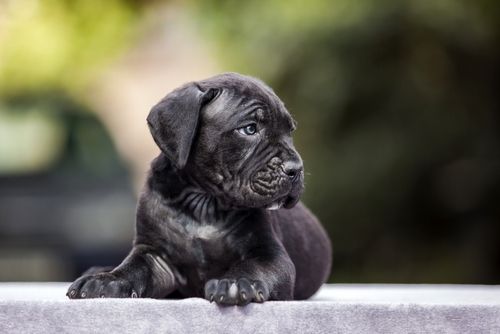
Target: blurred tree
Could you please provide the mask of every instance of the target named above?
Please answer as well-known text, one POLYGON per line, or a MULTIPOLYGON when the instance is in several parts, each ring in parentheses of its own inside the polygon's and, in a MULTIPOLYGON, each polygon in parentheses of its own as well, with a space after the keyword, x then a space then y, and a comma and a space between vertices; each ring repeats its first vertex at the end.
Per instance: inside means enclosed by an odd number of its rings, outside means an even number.
POLYGON ((295 141, 304 158, 307 171, 305 200, 326 226, 333 237, 335 254, 332 280, 339 282, 415 282, 496 283, 500 281, 500 141, 498 88, 500 75, 499 3, 494 1, 440 1, 435 3, 418 1, 380 1, 366 2, 338 1, 283 2, 278 0, 265 2, 199 1, 200 20, 207 28, 208 36, 218 39, 222 58, 238 70, 262 77, 275 88, 299 123, 295 141))
POLYGON ((64 89, 71 93, 83 89, 90 79, 131 42, 134 35, 135 24, 140 16, 141 1, 105 0, 46 0, 42 1, 32 0, 6 0, 0 2, 0 97, 28 91, 64 89))

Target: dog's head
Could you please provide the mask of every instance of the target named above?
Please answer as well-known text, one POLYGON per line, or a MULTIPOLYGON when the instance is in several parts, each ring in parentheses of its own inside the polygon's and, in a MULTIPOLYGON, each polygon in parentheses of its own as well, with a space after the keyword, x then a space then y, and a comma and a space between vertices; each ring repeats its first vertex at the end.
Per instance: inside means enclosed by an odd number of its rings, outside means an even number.
POLYGON ((276 209, 281 207, 290 208, 296 204, 303 190, 303 175, 302 160, 293 145, 291 134, 295 127, 295 123, 282 102, 266 84, 254 78, 233 73, 226 73, 201 81, 189 83, 173 91, 153 107, 147 119, 154 140, 165 155, 178 170, 191 179, 194 184, 206 191, 228 206, 276 209))

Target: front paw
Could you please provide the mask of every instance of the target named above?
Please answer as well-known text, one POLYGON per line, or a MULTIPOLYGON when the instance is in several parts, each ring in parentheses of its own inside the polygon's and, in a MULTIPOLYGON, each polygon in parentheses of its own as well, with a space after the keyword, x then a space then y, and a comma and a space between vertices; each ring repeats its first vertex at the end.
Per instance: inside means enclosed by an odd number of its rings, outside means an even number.
POLYGON ((263 282, 258 280, 251 280, 244 278, 238 279, 219 279, 221 280, 213 279, 208 281, 205 285, 205 298, 211 302, 215 301, 217 304, 224 305, 245 305, 251 302, 256 302, 261 303, 269 299, 269 290, 263 282))
POLYGON ((93 275, 86 275, 79 278, 70 286, 66 295, 71 299, 96 298, 137 298, 139 295, 128 280, 121 278, 114 274, 108 273, 100 273, 93 275))

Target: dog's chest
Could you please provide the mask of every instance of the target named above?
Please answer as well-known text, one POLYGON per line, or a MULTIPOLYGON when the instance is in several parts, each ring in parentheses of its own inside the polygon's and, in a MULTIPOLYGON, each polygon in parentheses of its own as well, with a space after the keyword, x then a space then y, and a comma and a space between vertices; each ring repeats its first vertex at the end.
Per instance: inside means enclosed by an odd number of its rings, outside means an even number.
POLYGON ((174 261, 181 265, 203 269, 217 266, 222 266, 238 257, 234 244, 234 239, 231 235, 227 233, 227 230, 215 224, 203 224, 193 221, 185 221, 170 229, 168 234, 169 252, 174 261))
POLYGON ((202 226, 187 226, 188 246, 189 247, 187 251, 191 253, 192 259, 202 266, 206 265, 208 261, 213 261, 221 258, 227 250, 227 241, 221 230, 211 225, 206 225, 202 226))

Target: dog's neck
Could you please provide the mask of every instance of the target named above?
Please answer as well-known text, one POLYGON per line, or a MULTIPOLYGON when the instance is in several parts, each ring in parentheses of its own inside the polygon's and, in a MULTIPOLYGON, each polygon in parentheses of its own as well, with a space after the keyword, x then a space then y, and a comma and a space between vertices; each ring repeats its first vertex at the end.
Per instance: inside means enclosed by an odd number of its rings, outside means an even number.
POLYGON ((222 218, 227 209, 213 196, 204 190, 191 178, 182 171, 176 169, 164 154, 160 154, 151 164, 151 169, 148 181, 148 186, 151 190, 159 192, 167 202, 169 206, 184 213, 201 222, 206 222, 215 221, 222 218))

